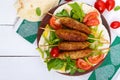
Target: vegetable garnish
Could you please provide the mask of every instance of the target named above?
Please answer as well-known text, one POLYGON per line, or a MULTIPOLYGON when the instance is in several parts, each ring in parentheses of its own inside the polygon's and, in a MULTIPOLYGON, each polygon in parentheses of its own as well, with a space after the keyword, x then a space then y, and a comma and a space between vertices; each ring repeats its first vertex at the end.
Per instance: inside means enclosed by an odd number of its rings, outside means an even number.
POLYGON ((61 17, 69 17, 69 15, 67 11, 68 10, 63 9, 61 12, 57 13, 56 12, 56 16, 61 17))
POLYGON ((82 9, 82 3, 79 7, 78 3, 74 2, 76 3, 69 4, 70 7, 72 7, 71 13, 71 17, 74 19, 79 20, 81 22, 82 22, 85 15, 84 11, 82 9))
POLYGON ((104 59, 104 54, 99 54, 101 55, 92 56, 88 57, 88 61, 93 64, 97 64, 104 59))
POLYGON ((70 71, 70 73, 71 75, 75 73, 76 71, 81 72, 85 72, 85 70, 77 68, 76 65, 76 61, 71 59, 69 58, 71 57, 66 57, 66 69, 64 70, 69 71, 70 71))
POLYGON ((55 70, 61 69, 64 65, 64 61, 56 58, 52 59, 47 62, 47 66, 49 71, 52 69, 57 69, 55 70))
POLYGON ((89 70, 92 66, 84 60, 82 59, 78 59, 76 62, 77 67, 84 70, 89 70))
POLYGON ((91 26, 96 26, 100 23, 98 19, 98 15, 99 17, 98 12, 91 12, 87 14, 86 13, 84 20, 83 21, 86 25, 91 26))
POLYGON ((56 23, 56 18, 55 17, 51 17, 50 22, 50 26, 54 29, 56 30, 62 28, 61 24, 57 22, 56 23))
POLYGON ((55 57, 54 58, 59 56, 59 51, 58 47, 54 47, 52 48, 50 53, 51 57, 55 57))
POLYGON ((120 6, 116 6, 114 9, 114 11, 116 11, 120 10, 120 6))
POLYGON ((38 17, 39 16, 41 15, 41 10, 38 6, 36 9, 36 13, 38 17))
POLYGON ((41 53, 43 59, 44 57, 44 51, 40 48, 36 48, 36 51, 37 49, 39 53, 41 53))

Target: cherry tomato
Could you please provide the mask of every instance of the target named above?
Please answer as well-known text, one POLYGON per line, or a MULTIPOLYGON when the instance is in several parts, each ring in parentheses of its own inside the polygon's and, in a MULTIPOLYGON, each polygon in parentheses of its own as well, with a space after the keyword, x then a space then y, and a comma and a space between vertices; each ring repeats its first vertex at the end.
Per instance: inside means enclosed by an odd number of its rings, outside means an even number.
POLYGON ((78 59, 76 62, 76 66, 81 69, 85 70, 89 70, 92 66, 86 62, 86 61, 82 59, 78 59))
POLYGON ((99 18, 95 18, 93 19, 92 19, 86 22, 86 25, 91 26, 96 26, 100 23, 98 19, 99 18))
POLYGON ((106 3, 106 9, 109 11, 113 9, 115 5, 115 0, 107 0, 106 3))
POLYGON ((51 17, 50 21, 50 25, 52 28, 56 30, 61 28, 62 27, 61 24, 56 22, 56 18, 55 17, 51 17))
POLYGON ((89 62, 93 64, 97 64, 104 59, 104 54, 99 54, 101 55, 93 56, 88 57, 89 62))
POLYGON ((51 57, 58 57, 59 55, 59 51, 58 47, 53 47, 55 48, 52 48, 50 53, 51 57))
POLYGON ((120 27, 120 22, 118 21, 114 21, 110 24, 111 28, 115 29, 119 27, 120 27))
POLYGON ((101 0, 97 0, 94 5, 95 8, 101 13, 103 13, 106 7, 105 4, 105 2, 101 0))
POLYGON ((94 18, 97 18, 98 14, 97 12, 91 12, 87 14, 86 14, 84 19, 83 22, 86 22, 94 18))

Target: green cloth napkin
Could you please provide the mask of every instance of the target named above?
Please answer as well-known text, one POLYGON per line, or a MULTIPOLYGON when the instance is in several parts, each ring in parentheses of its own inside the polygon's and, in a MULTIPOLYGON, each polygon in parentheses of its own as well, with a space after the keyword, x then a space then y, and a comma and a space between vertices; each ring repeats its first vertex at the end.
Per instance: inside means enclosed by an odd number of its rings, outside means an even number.
POLYGON ((116 38, 112 44, 109 52, 104 61, 97 69, 93 71, 88 80, 111 80, 119 68, 120 66, 120 37, 116 37, 116 38))
POLYGON ((35 39, 36 39, 37 35, 38 28, 40 24, 40 22, 32 22, 25 20, 23 20, 21 24, 17 30, 16 32, 29 42, 32 43, 34 43, 35 39))

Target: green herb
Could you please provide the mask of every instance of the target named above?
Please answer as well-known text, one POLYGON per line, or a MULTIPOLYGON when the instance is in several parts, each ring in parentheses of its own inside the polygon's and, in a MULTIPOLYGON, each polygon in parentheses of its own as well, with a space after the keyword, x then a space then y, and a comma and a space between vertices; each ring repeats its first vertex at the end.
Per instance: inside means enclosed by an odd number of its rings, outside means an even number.
POLYGON ((85 70, 79 69, 76 70, 79 72, 85 72, 85 70))
POLYGON ((78 20, 78 18, 80 22, 82 22, 85 15, 84 11, 82 9, 82 4, 80 5, 76 2, 68 5, 72 8, 70 15, 71 17, 78 20))
POLYGON ((37 6, 36 11, 37 16, 40 16, 41 15, 41 11, 39 7, 38 8, 37 6))
POLYGON ((50 53, 49 49, 47 50, 45 50, 45 52, 47 56, 48 59, 50 57, 50 53))
POLYGON ((55 32, 51 31, 50 32, 49 41, 52 41, 57 38, 55 32))
POLYGON ((61 40, 57 38, 58 39, 54 39, 54 40, 49 43, 53 45, 55 44, 58 44, 61 40))
POLYGON ((38 49, 38 51, 42 56, 43 59, 44 57, 44 51, 40 48, 36 48, 37 51, 38 49))
MULTIPOLYGON (((96 37, 92 34, 89 34, 88 37, 90 38, 94 38, 96 37)), ((92 43, 96 40, 91 39, 86 40, 91 43, 92 43)))
POLYGON ((49 71, 52 69, 57 69, 55 70, 60 69, 64 66, 64 61, 59 59, 52 59, 47 63, 47 67, 49 71))
POLYGON ((49 44, 53 45, 59 43, 61 41, 59 40, 61 39, 57 38, 56 33, 51 31, 50 33, 49 40, 49 44))
POLYGON ((116 6, 114 9, 114 11, 116 11, 120 10, 120 6, 116 6))
POLYGON ((70 71, 70 73, 71 75, 75 73, 77 70, 75 60, 70 59, 70 57, 67 57, 66 60, 66 66, 65 70, 68 71, 66 70, 70 71))
POLYGON ((75 11, 72 9, 70 13, 70 16, 75 19, 79 21, 79 16, 75 14, 74 15, 75 11))
POLYGON ((69 17, 69 16, 68 12, 64 9, 62 11, 56 14, 56 16, 61 17, 69 17))

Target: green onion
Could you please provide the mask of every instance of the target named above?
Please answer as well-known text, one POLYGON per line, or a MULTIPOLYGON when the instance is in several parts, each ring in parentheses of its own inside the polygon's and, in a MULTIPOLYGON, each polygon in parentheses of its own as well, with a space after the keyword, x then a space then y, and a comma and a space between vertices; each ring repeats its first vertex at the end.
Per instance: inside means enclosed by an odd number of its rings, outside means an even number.
POLYGON ((36 48, 37 51, 38 49, 38 51, 42 56, 43 59, 44 57, 44 51, 40 48, 36 48))

